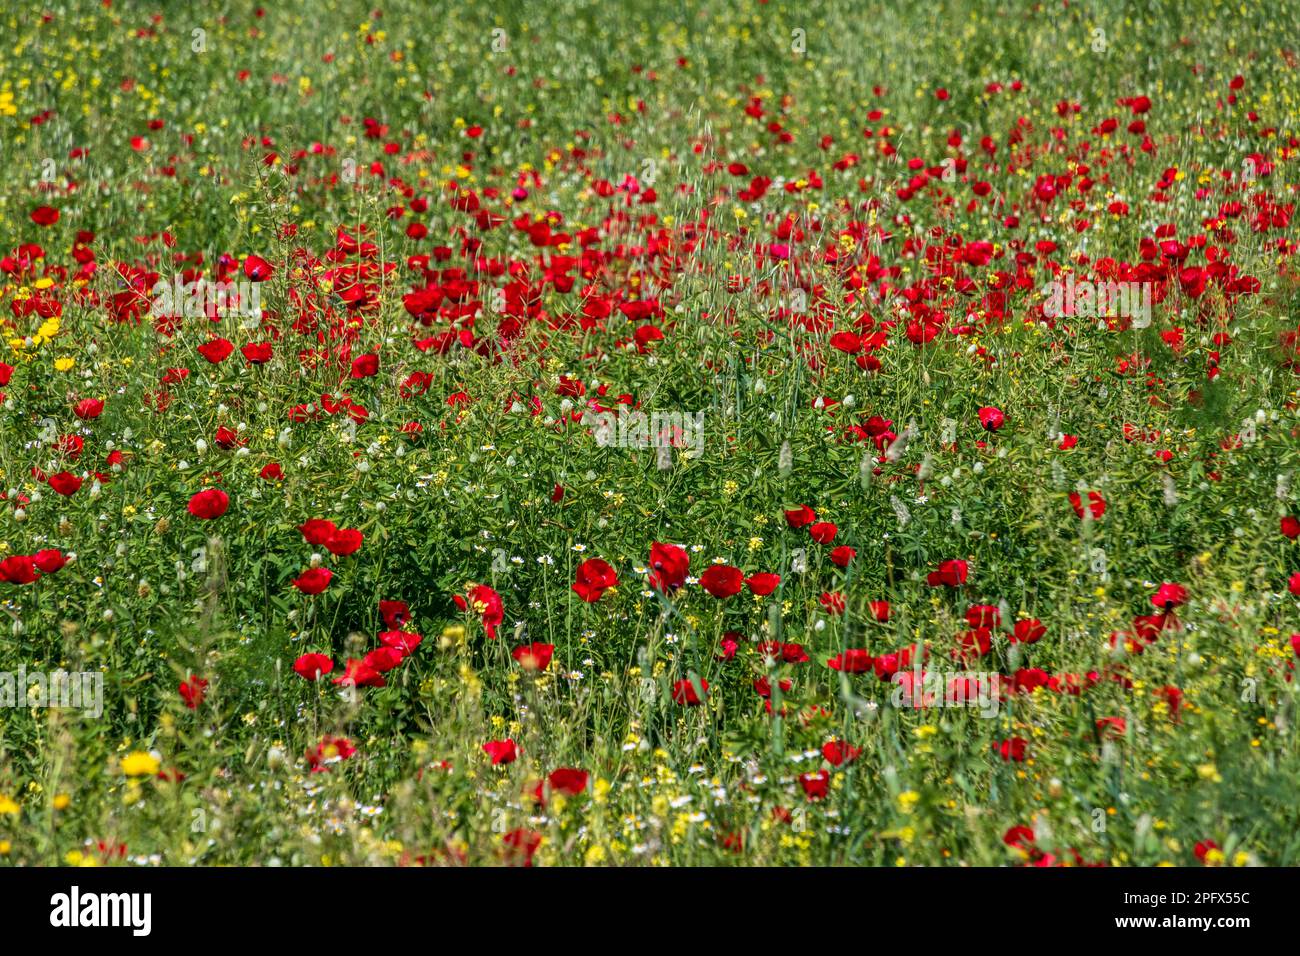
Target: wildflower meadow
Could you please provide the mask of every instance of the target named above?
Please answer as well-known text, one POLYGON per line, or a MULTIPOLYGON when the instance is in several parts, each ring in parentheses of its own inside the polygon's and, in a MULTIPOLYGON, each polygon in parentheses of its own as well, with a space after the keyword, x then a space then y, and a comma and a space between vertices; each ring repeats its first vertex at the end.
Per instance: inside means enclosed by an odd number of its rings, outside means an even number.
POLYGON ((1274 867, 1300 864, 1300 237, 1300 4, 1214 2, 771 2, 290 3, 56 0, 8 5, 0 68, 0 866, 789 867, 1274 867))

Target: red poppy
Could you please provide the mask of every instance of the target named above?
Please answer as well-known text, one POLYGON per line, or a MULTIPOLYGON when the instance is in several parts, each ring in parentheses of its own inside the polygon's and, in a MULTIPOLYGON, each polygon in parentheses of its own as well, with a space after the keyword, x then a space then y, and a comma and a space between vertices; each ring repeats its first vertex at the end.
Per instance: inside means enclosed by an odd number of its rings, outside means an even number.
POLYGON ((978 418, 981 425, 984 429, 991 432, 996 431, 1002 427, 1005 421, 1005 415, 998 407, 986 406, 978 409, 978 418))
POLYGON ((531 867, 534 856, 543 841, 543 835, 535 831, 520 828, 507 833, 501 838, 507 849, 506 858, 509 863, 525 867, 531 867))
POLYGON ((572 589, 585 603, 596 603, 606 591, 619 585, 617 575, 612 566, 601 558, 592 558, 582 563, 577 569, 572 589))
POLYGON ((357 529, 339 529, 330 535, 324 544, 327 550, 336 556, 348 556, 359 550, 363 542, 363 534, 357 529))
POLYGON ((707 692, 709 688, 708 682, 702 679, 698 680, 698 690, 695 681, 688 679, 676 681, 673 686, 672 699, 677 704, 688 706, 699 706, 702 702, 702 698, 707 692))
POLYGON ((358 687, 384 687, 386 682, 378 670, 365 661, 349 658, 346 664, 344 673, 340 676, 333 679, 335 685, 358 687))
POLYGON ((547 668, 552 658, 554 650, 554 644, 536 643, 521 645, 513 649, 512 656, 521 666, 525 671, 541 671, 547 668))
POLYGON ((1000 612, 996 606, 985 604, 968 606, 965 616, 965 620, 971 628, 986 628, 990 629, 998 627, 1000 623, 1000 612))
POLYGON ((699 580, 701 587, 714 597, 723 599, 733 596, 742 590, 744 577, 739 569, 725 565, 712 565, 704 571, 699 580))
POLYGON ((861 749, 839 740, 830 740, 822 746, 822 754, 825 760, 833 766, 838 767, 847 762, 851 763, 860 755, 861 749))
POLYGON ((270 278, 274 270, 270 263, 261 257, 251 254, 244 260, 243 270, 246 277, 253 282, 261 282, 270 278))
POLYGON ((1000 755, 1003 761, 1012 762, 1022 762, 1026 759, 1028 742, 1025 738, 1017 737, 1012 737, 992 744, 992 749, 1000 755))
POLYGON ((309 681, 315 681, 321 675, 330 673, 334 667, 334 663, 328 655, 317 653, 308 653, 302 655, 294 662, 293 669, 298 675, 309 681))
POLYGON ((317 595, 326 590, 333 576, 330 570, 322 567, 308 568, 290 583, 302 593, 308 595, 317 595))
POLYGON ((846 673, 866 673, 873 669, 874 660, 866 649, 851 648, 834 657, 827 660, 827 666, 832 669, 846 673))
POLYGON ((834 548, 830 555, 831 562, 844 569, 857 554, 855 548, 845 545, 834 548))
POLYGON ((838 531, 837 526, 830 522, 817 522, 810 526, 809 531, 811 538, 815 541, 821 544, 828 544, 832 542, 836 536, 838 531))
POLYGON ((463 610, 473 610, 481 615, 482 624, 488 639, 496 640, 496 629, 503 621, 503 605, 499 594, 487 585, 475 584, 467 591, 467 596, 455 595, 452 600, 463 610))
POLYGON ((422 635, 413 632, 398 630, 390 630, 379 633, 378 638, 382 645, 398 650, 405 655, 413 653, 423 641, 422 635))
POLYGON ((57 549, 44 549, 35 553, 32 557, 32 563, 42 574, 51 574, 57 572, 67 564, 67 558, 57 549))
POLYGON ((809 801, 818 801, 825 798, 829 794, 830 780, 830 771, 823 770, 801 774, 799 778, 800 785, 809 801))
MULTIPOLYGON (((1087 495, 1088 501, 1087 509, 1094 520, 1099 520, 1105 514, 1107 503, 1102 495, 1094 491, 1088 491, 1087 495)), ((1072 492, 1069 496, 1069 500, 1075 512, 1081 519, 1085 517, 1085 508, 1079 492, 1072 492)))
POLYGON ((959 559, 949 559, 940 563, 937 570, 927 575, 927 584, 932 587, 945 586, 955 588, 961 586, 966 582, 968 573, 968 566, 966 561, 959 559))
POLYGON ((1037 619, 1022 619, 1017 621, 1009 638, 1012 643, 1032 644, 1041 639, 1046 634, 1046 627, 1037 619))
POLYGON ((674 590, 682 586, 689 570, 689 556, 683 549, 675 545, 653 542, 649 560, 651 571, 648 580, 650 587, 661 592, 674 590))
POLYGON ((377 375, 379 368, 379 357, 373 353, 366 353, 353 360, 351 367, 350 377, 354 379, 361 379, 377 375))
POLYGON ((391 600, 380 600, 379 605, 379 611, 386 627, 391 628, 397 628, 406 624, 410 619, 409 607, 406 602, 391 600))
POLYGON ((1282 534, 1291 540, 1296 540, 1300 535, 1300 520, 1292 516, 1286 516, 1281 519, 1280 525, 1282 534))
POLYGON ((49 476, 48 483, 51 489, 62 496, 70 496, 76 493, 83 485, 83 479, 69 472, 63 471, 49 476))
POLYGON ((482 746, 483 751, 489 756, 493 765, 509 764, 517 759, 518 753, 515 741, 511 739, 489 741, 482 746))
POLYGON ((324 546, 337 531, 336 525, 331 521, 324 519, 310 519, 301 525, 299 529, 307 543, 316 546, 324 546))
POLYGON ((188 709, 195 710, 200 706, 204 699, 208 685, 208 681, 191 674, 188 680, 179 684, 179 693, 188 709))
POLYGON ((39 576, 33 560, 30 556, 14 555, 0 561, 0 581, 21 585, 35 582, 39 576))
POLYGON ((1179 584, 1166 582, 1161 585, 1151 599, 1152 606, 1167 611, 1187 602, 1188 594, 1186 588, 1179 584))
POLYGON ((788 525, 791 529, 798 529, 806 526, 812 523, 816 520, 816 514, 813 509, 805 505, 802 505, 797 508, 792 510, 788 510, 784 512, 788 525))
POLYGON ((30 217, 33 222, 39 226, 46 227, 57 223, 60 217, 58 210, 46 205, 38 207, 31 212, 30 217))
POLYGON ((76 403, 73 409, 75 415, 79 418, 85 420, 94 419, 100 416, 104 410, 105 404, 103 400, 91 398, 87 398, 81 400, 76 403))
POLYGON ((234 350, 233 344, 225 338, 215 338, 197 347, 197 351, 211 364, 218 364, 225 360, 234 350))
POLYGON ((769 596, 780 584, 781 578, 778 574, 764 572, 752 575, 745 579, 745 584, 753 594, 760 596, 769 596))
POLYGON ((573 768, 561 767, 552 772, 547 779, 551 793, 575 796, 583 793, 587 789, 589 774, 584 770, 573 768))
POLYGON ((187 507, 190 514, 195 517, 202 520, 210 520, 218 518, 225 514, 229 505, 229 498, 226 492, 213 488, 195 493, 190 499, 187 507))

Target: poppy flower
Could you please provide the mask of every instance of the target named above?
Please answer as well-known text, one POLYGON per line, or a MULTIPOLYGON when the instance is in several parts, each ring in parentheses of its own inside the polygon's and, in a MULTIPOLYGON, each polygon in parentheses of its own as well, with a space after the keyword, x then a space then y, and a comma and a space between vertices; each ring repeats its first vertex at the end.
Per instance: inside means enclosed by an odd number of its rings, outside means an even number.
POLYGON ((515 741, 511 739, 489 741, 482 746, 483 751, 489 756, 493 765, 509 764, 517 759, 518 753, 515 741))
POLYGON ((968 566, 966 561, 959 559, 949 559, 940 563, 936 571, 927 574, 927 584, 932 587, 946 586, 953 588, 959 587, 966 582, 968 574, 968 566))
POLYGON ((271 462, 264 466, 259 473, 259 478, 266 481, 279 481, 283 480, 285 476, 281 465, 275 462, 271 462))
POLYGON ((808 662, 809 658, 805 648, 799 643, 785 643, 770 641, 758 645, 757 650, 760 655, 777 662, 794 664, 808 662))
POLYGON ((363 664, 382 674, 392 670, 399 666, 404 658, 404 653, 400 649, 390 646, 382 646, 369 651, 363 660, 363 664))
POLYGON ((707 681, 700 679, 698 683, 698 691, 694 680, 684 679, 673 683, 672 700, 679 705, 692 706, 699 706, 702 702, 702 696, 707 693, 709 686, 707 681))
POLYGON ((386 627, 391 628, 397 628, 406 624, 410 619, 409 607, 406 602, 391 600, 380 600, 379 605, 379 611, 386 627))
POLYGON ((379 672, 370 664, 363 660, 348 658, 344 673, 332 681, 334 685, 357 687, 385 687, 385 680, 379 672))
POLYGON ((577 796, 586 791, 590 774, 583 770, 574 768, 561 767, 552 772, 547 779, 551 793, 572 796, 577 796))
POLYGON ((1009 639, 1012 643, 1033 644, 1042 638, 1046 632, 1046 627, 1037 619, 1022 619, 1016 621, 1009 639))
POLYGON ((261 282, 270 278, 274 270, 270 263, 261 257, 251 254, 244 260, 243 270, 246 277, 253 282, 261 282))
POLYGON ((788 526, 793 529, 799 529, 811 524, 816 520, 816 514, 813 509, 805 505, 802 505, 795 509, 785 511, 784 513, 788 526))
POLYGON ((812 802, 824 799, 829 794, 830 780, 830 772, 823 770, 801 774, 798 780, 808 800, 812 802))
POLYGON ((332 571, 322 567, 308 568, 290 583, 304 595, 317 595, 326 590, 333 576, 332 571))
POLYGON ((487 585, 475 584, 470 587, 466 596, 457 595, 453 596, 454 602, 463 610, 472 610, 481 615, 482 624, 488 639, 496 640, 496 628, 504 621, 503 606, 499 593, 487 585))
POLYGON ((1028 741, 1024 738, 1015 736, 992 744, 992 748, 1005 762, 1023 762, 1026 758, 1028 741))
POLYGON ((861 753, 861 749, 839 740, 831 740, 824 744, 821 751, 824 759, 834 767, 838 767, 848 762, 853 762, 861 753))
POLYGON ((376 375, 379 369, 379 357, 373 353, 366 353, 353 360, 350 375, 351 379, 362 379, 376 375))
POLYGON ((1158 609, 1168 611, 1187 602, 1188 596, 1186 588, 1179 584, 1166 582, 1160 585, 1156 592, 1151 598, 1152 605, 1158 609))
POLYGON ((361 548, 363 541, 363 533, 356 529, 336 529, 323 544, 333 555, 341 557, 353 554, 361 548))
POLYGON ((51 574, 57 572, 66 565, 67 559, 59 549, 44 549, 35 553, 32 557, 32 562, 36 569, 45 574, 51 574))
POLYGON ((873 669, 874 660, 866 649, 851 648, 827 660, 827 665, 830 669, 846 673, 864 673, 869 672, 873 669))
POLYGON ((821 544, 828 544, 832 542, 836 536, 838 531, 837 526, 830 522, 817 522, 810 526, 809 531, 811 538, 815 541, 821 544))
MULTIPOLYGON (((1099 520, 1105 513, 1107 504, 1103 496, 1094 491, 1087 492, 1088 503, 1087 508, 1094 520, 1099 520)), ((1085 507, 1079 492, 1072 492, 1069 496, 1069 502, 1080 519, 1085 518, 1085 507)))
POLYGON ((1289 539, 1295 541, 1300 535, 1300 520, 1292 516, 1286 516, 1281 519, 1280 526, 1281 533, 1289 539))
POLYGON ((992 605, 984 604, 970 606, 965 613, 965 620, 971 628, 984 628, 991 629, 999 626, 1001 617, 998 608, 992 605))
POLYGON ((953 655, 965 659, 984 656, 990 653, 992 646, 992 635, 990 629, 981 627, 968 630, 958 634, 957 639, 960 649, 953 655))
POLYGON ((819 602, 826 612, 833 616, 838 616, 843 614, 846 608, 846 603, 843 594, 839 592, 823 592, 819 598, 819 602))
POLYGON ((551 661, 554 650, 554 644, 536 643, 521 645, 513 649, 512 656, 521 666, 525 671, 541 671, 546 669, 551 661))
POLYGON ((355 754, 356 749, 350 740, 344 737, 337 737, 326 735, 316 747, 308 750, 305 757, 311 772, 324 772, 328 770, 328 765, 348 759, 355 754))
POLYGON ((745 579, 745 584, 754 595, 761 596, 769 596, 780 584, 781 578, 778 574, 764 572, 752 575, 745 579))
POLYGON ((543 841, 543 835, 536 831, 520 828, 511 831, 503 835, 502 840, 507 849, 506 858, 509 863, 527 868, 532 866, 533 858, 543 841))
POLYGON ((39 576, 33 560, 30 556, 14 555, 0 561, 0 581, 21 585, 35 582, 39 576))
POLYGON ((1005 415, 1001 410, 993 406, 986 406, 978 409, 978 418, 981 425, 984 429, 991 432, 996 431, 1002 427, 1005 421, 1005 415))
POLYGON ((328 655, 317 653, 308 653, 300 656, 293 665, 293 671, 306 680, 314 682, 321 675, 330 673, 334 667, 334 663, 328 655))
POLYGON ((233 352, 234 346, 230 341, 224 338, 215 338, 197 347, 197 351, 211 364, 220 364, 233 352))
POLYGON ((83 486, 83 478, 66 471, 62 471, 49 476, 48 483, 51 489, 62 496, 72 496, 83 486))
POLYGON ((60 215, 58 210, 47 205, 43 205, 36 208, 31 212, 30 217, 33 223, 39 226, 46 227, 53 225, 59 221, 60 215))
POLYGON ((269 343, 249 343, 241 347, 240 351, 248 364, 253 365, 265 364, 270 361, 273 355, 273 346, 269 343))
POLYGON ((869 601, 867 607, 872 616, 876 621, 884 623, 889 621, 891 616, 891 606, 888 601, 880 600, 869 601))
POLYGON ((179 693, 188 709, 195 710, 200 706, 204 699, 208 685, 208 681, 191 674, 188 680, 179 684, 179 693))
POLYGON ((743 586, 744 576, 739 569, 725 565, 713 565, 704 571, 699 580, 701 587, 714 597, 724 599, 739 593, 743 586))
POLYGON ((196 493, 190 498, 187 508, 191 515, 202 520, 212 520, 220 517, 227 512, 229 504, 229 498, 226 492, 216 488, 204 490, 196 493))
POLYGON ((101 415, 106 405, 102 399, 87 398, 79 401, 74 405, 73 412, 79 418, 85 420, 95 419, 101 415))
POLYGON ((830 558, 833 563, 842 568, 846 568, 857 553, 855 549, 845 544, 834 549, 830 554, 830 558))
POLYGON ((648 579, 649 587, 661 592, 672 591, 682 586, 689 570, 689 555, 681 548, 675 545, 652 542, 649 564, 652 569, 648 579))
POLYGON ((316 546, 325 546, 337 532, 337 527, 333 522, 325 519, 310 519, 298 527, 307 543, 316 546))
POLYGON ((619 585, 617 575, 612 566, 601 558, 593 558, 585 561, 577 568, 572 589, 585 603, 596 603, 606 591, 619 585))
POLYGON ((417 633, 399 630, 390 630, 379 633, 378 639, 384 646, 393 648, 405 655, 413 653, 423 641, 423 636, 417 633))
POLYGON ((1297 572, 1289 578, 1288 588, 1291 594, 1300 597, 1300 572, 1297 572))

